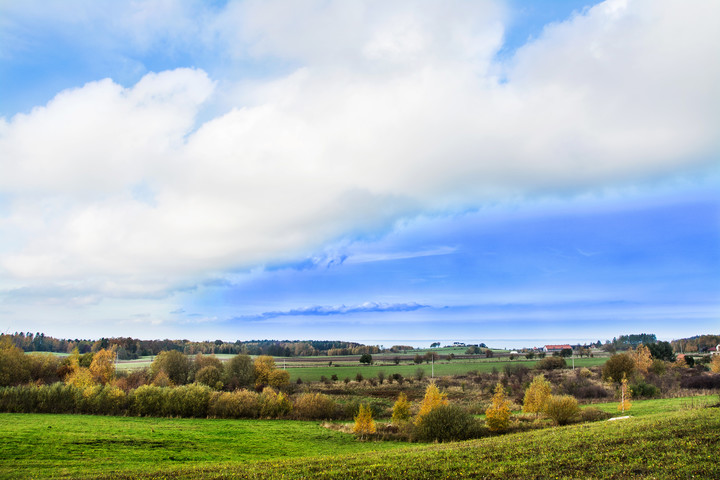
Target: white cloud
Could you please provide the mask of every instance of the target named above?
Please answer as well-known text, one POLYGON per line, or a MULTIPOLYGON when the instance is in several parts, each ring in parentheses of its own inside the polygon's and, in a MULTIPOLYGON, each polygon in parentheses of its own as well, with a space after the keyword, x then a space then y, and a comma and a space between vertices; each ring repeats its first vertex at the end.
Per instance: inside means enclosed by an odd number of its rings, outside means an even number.
MULTIPOLYGON (((339 236, 379 228, 405 214, 475 205, 498 196, 591 188, 618 181, 631 181, 702 165, 718 157, 720 123, 720 37, 715 24, 720 8, 718 2, 618 1, 604 3, 561 24, 550 26, 536 41, 520 49, 510 65, 493 64, 493 54, 501 47, 504 10, 494 2, 427 2, 420 9, 415 2, 234 2, 189 32, 200 42, 233 45, 235 54, 285 58, 298 66, 291 74, 265 82, 238 85, 214 84, 202 70, 182 69, 148 75, 130 89, 105 79, 60 94, 47 105, 0 122, 0 191, 11 198, 8 216, 0 217, 0 272, 15 285, 38 281, 89 285, 88 290, 107 292, 103 285, 134 295, 144 291, 152 294, 216 271, 289 258, 339 236), (215 95, 229 102, 224 114, 196 126, 197 114, 215 95)), ((148 31, 147 14, 135 12, 132 30, 148 31)))

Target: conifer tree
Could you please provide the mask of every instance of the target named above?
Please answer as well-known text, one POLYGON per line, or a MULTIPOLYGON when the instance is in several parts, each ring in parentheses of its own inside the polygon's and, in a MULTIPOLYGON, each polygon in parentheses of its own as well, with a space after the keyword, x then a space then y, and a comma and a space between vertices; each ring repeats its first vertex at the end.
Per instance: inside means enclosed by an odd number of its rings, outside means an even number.
POLYGON ((372 416, 372 412, 368 405, 362 404, 361 403, 358 414, 355 418, 355 423, 353 427, 353 432, 361 438, 359 439, 365 439, 366 436, 376 433, 376 426, 372 416))
POLYGON ((407 421, 410 417, 410 404, 405 393, 400 393, 400 394, 392 409, 392 423, 397 425, 402 422, 407 421))
POLYGON ((448 405, 448 401, 446 398, 446 394, 440 392, 435 383, 430 383, 426 389, 425 396, 422 402, 417 416, 415 420, 415 424, 419 424, 422 420, 422 417, 439 406, 444 405, 448 405))

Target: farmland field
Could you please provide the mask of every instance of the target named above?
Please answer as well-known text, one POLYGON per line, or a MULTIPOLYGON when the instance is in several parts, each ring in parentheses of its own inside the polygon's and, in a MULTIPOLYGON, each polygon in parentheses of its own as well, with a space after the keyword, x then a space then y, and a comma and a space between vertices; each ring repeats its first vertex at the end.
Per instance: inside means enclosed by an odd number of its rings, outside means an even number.
MULTIPOLYGON (((352 436, 323 428, 316 422, 260 420, 211 420, 52 415, 0 414, 0 433, 4 440, 0 447, 0 478, 298 478, 523 478, 692 478, 716 478, 720 409, 706 407, 718 402, 718 396, 636 401, 630 413, 635 418, 614 422, 601 422, 490 437, 473 441, 435 445, 409 444, 397 442, 359 442, 352 436)), ((613 412, 617 401, 599 407, 613 412)))

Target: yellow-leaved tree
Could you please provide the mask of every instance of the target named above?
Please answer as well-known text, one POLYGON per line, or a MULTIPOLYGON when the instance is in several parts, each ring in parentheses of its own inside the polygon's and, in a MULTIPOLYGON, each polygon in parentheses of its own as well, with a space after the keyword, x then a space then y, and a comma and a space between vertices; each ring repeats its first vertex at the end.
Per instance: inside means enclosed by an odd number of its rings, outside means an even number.
POLYGON ((620 389, 621 401, 618 407, 618 410, 624 413, 625 411, 630 410, 631 406, 630 397, 631 399, 631 392, 628 386, 628 381, 626 376, 623 376, 620 389))
POLYGON ((710 364, 710 369, 715 373, 720 373, 720 354, 714 354, 710 364))
POLYGON ((639 345, 636 349, 632 354, 635 365, 636 370, 643 373, 647 373, 648 369, 652 364, 652 356, 648 347, 644 345, 639 345))
POLYGON ((523 412, 528 413, 535 413, 537 417, 543 410, 546 403, 551 396, 551 384, 545 379, 544 375, 539 375, 535 377, 525 393, 523 404, 523 412))
POLYGON ((256 388, 267 385, 277 388, 283 387, 289 383, 289 374, 286 370, 277 370, 273 357, 265 355, 261 355, 256 358, 254 364, 254 371, 256 388))
POLYGON ((408 421, 411 415, 410 408, 410 404, 405 393, 400 393, 399 397, 393 406, 392 413, 392 418, 391 420, 393 424, 397 425, 403 422, 408 421))
POLYGON ((509 422, 511 413, 510 408, 510 403, 507 399, 502 384, 498 383, 495 389, 495 393, 493 397, 491 406, 486 411, 486 423, 490 431, 499 432, 506 430, 509 426, 509 422))
POLYGON ((115 353, 109 350, 102 349, 94 354, 92 362, 89 369, 95 381, 101 384, 107 384, 111 382, 115 376, 115 353))
POLYGON ((355 418, 355 423, 353 427, 353 431, 360 439, 364 439, 369 435, 376 433, 376 426, 372 416, 372 411, 369 406, 361 403, 358 414, 355 418))
POLYGON ((78 349, 76 347, 68 358, 69 366, 70 371, 64 379, 66 384, 74 386, 84 390, 94 387, 96 383, 93 375, 88 368, 80 366, 80 357, 78 349))
POLYGON ((441 393, 435 384, 436 383, 430 383, 426 389, 425 395, 415 420, 415 424, 419 424, 422 420, 422 417, 434 409, 442 405, 448 405, 448 401, 445 393, 441 393))

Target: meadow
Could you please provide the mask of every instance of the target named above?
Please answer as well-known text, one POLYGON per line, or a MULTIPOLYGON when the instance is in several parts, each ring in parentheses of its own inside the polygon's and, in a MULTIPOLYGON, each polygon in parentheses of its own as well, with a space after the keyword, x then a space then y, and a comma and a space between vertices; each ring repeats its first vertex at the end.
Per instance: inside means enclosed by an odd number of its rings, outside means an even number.
MULTIPOLYGON (((720 411, 717 396, 636 401, 630 413, 633 418, 611 422, 604 421, 494 436, 471 441, 442 444, 410 444, 398 442, 360 442, 350 435, 324 428, 317 422, 265 420, 215 420, 109 417, 74 415, 42 415, 0 414, 0 433, 4 440, 0 448, 0 478, 201 478, 205 479, 236 478, 406 479, 415 478, 717 478, 717 457, 720 445, 720 411)), ((616 413, 617 402, 595 406, 616 413)))

